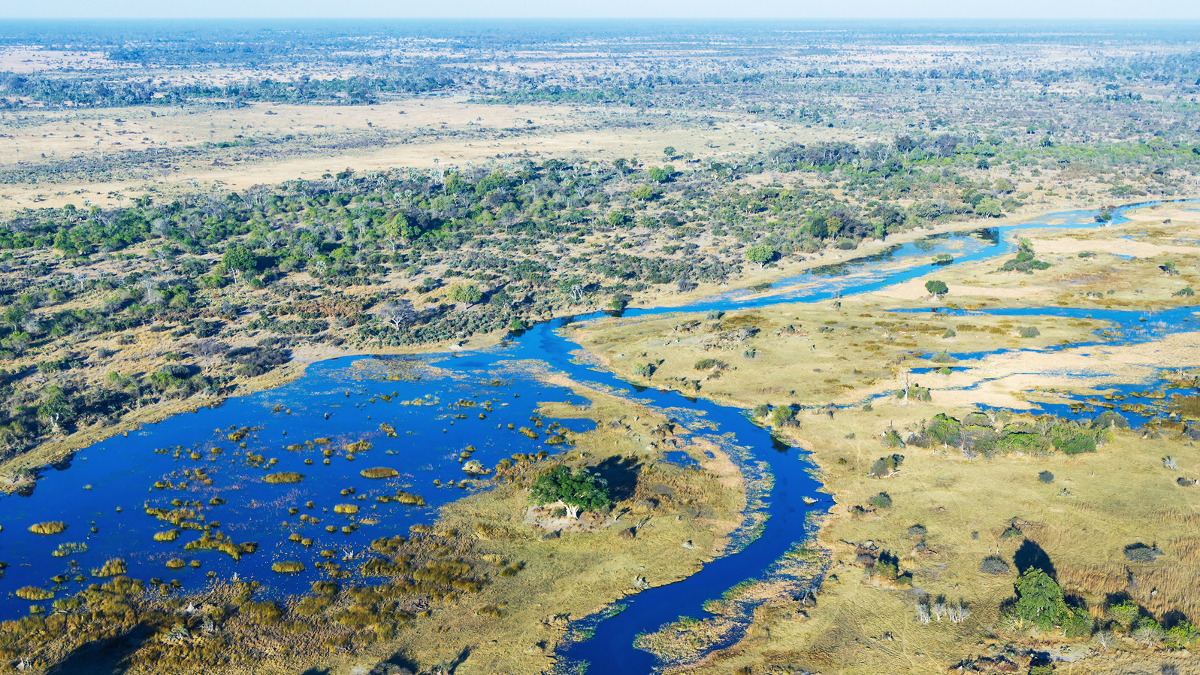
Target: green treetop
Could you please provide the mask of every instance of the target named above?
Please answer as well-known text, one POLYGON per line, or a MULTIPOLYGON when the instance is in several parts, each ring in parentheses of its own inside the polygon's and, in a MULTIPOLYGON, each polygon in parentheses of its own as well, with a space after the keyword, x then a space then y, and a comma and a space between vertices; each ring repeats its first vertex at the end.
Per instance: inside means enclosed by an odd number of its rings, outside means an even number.
POLYGON ((764 267, 766 263, 774 259, 776 253, 773 248, 764 244, 757 244, 748 248, 745 254, 747 259, 760 265, 760 270, 764 267))
POLYGON ((940 296, 946 294, 948 291, 948 287, 945 282, 938 280, 928 280, 925 285, 926 290, 933 296, 940 296))
POLYGON ((476 284, 456 284, 450 288, 448 298, 455 302, 460 302, 472 305, 478 302, 482 299, 482 292, 476 284))
POLYGON ((609 503, 609 496, 606 481, 598 475, 585 468, 571 472, 567 467, 557 466, 538 477, 531 489, 531 495, 535 503, 540 505, 562 503, 572 519, 578 518, 579 511, 597 509, 609 503))

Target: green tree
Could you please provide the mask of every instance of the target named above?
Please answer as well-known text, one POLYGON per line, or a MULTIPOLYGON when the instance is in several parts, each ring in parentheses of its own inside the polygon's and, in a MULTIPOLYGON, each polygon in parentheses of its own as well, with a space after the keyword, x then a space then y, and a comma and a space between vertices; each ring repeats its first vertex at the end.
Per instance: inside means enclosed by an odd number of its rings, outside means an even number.
POLYGON ((664 155, 669 159, 673 158, 676 153, 676 149, 672 146, 666 146, 663 151, 664 155))
POLYGON ((1070 610, 1066 605, 1064 595, 1060 585, 1040 569, 1031 567, 1024 572, 1015 584, 1018 598, 1013 610, 1017 617, 1034 623, 1042 630, 1047 630, 1054 626, 1059 625, 1070 616, 1070 610))
POLYGON ((601 508, 609 503, 610 499, 606 481, 585 467, 572 472, 567 467, 559 466, 551 469, 537 478, 531 489, 531 496, 536 504, 543 505, 561 502, 567 510, 570 518, 576 519, 580 510, 589 510, 601 508))
POLYGON ((244 246, 235 244, 227 247, 222 257, 222 262, 227 270, 246 272, 254 271, 257 266, 257 258, 253 252, 248 248, 244 246))
POLYGON ((948 287, 945 282, 938 280, 930 280, 925 283, 926 290, 933 296, 940 296, 948 293, 948 287))
POLYGON ((455 284, 449 290, 448 296, 452 301, 465 303, 469 306, 479 302, 482 298, 482 292, 476 284, 455 284))
POLYGON ((998 199, 992 198, 984 198, 975 205, 974 210, 977 215, 988 217, 997 218, 1002 215, 1002 204, 998 199))
POLYGON ((674 173, 674 167, 670 165, 662 167, 653 166, 648 169, 648 177, 653 181, 660 183, 665 183, 671 180, 671 178, 674 173))
POLYGON ((772 409, 770 417, 771 425, 774 429, 778 430, 785 426, 789 426, 793 424, 795 420, 795 412, 789 405, 783 405, 772 409))
POLYGON ((776 252, 772 247, 764 244, 756 244, 747 249, 745 255, 747 259, 760 265, 760 270, 764 267, 766 263, 774 259, 776 252))

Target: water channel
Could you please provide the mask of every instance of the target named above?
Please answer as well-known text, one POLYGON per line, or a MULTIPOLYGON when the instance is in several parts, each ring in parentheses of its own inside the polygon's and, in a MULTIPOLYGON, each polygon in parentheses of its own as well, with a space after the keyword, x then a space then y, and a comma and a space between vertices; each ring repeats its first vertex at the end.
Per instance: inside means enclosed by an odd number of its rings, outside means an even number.
MULTIPOLYGON (((411 525, 433 523, 439 506, 478 488, 464 484, 458 454, 468 448, 485 467, 514 454, 557 450, 544 444, 556 423, 577 432, 592 428, 590 421, 541 419, 546 431, 534 439, 513 429, 533 426, 537 407, 546 401, 588 402, 537 377, 541 369, 559 372, 575 381, 623 394, 658 409, 696 434, 722 445, 762 492, 748 497, 766 519, 764 528, 751 519, 733 536, 728 552, 683 581, 651 588, 623 600, 624 611, 586 621, 559 651, 564 671, 586 662, 594 673, 650 673, 656 666, 653 655, 632 647, 634 637, 683 616, 706 616, 701 605, 741 581, 761 577, 807 533, 809 512, 821 513, 831 506, 801 448, 785 448, 737 409, 660 390, 637 388, 574 357, 579 349, 558 331, 564 324, 601 318, 597 313, 537 325, 494 349, 423 357, 345 357, 312 364, 302 378, 276 389, 241 397, 103 441, 44 471, 34 490, 0 499, 0 560, 8 564, 0 583, 0 618, 14 618, 28 612, 30 603, 10 595, 17 587, 40 586, 64 597, 79 590, 78 582, 50 583, 52 575, 86 575, 114 557, 124 559, 129 577, 175 579, 184 590, 202 588, 211 577, 254 579, 275 595, 304 592, 319 575, 320 551, 364 557, 372 537, 406 533, 411 525), (145 507, 194 509, 197 522, 223 522, 221 529, 234 542, 258 542, 258 551, 237 561, 216 551, 184 551, 188 530, 174 542, 156 542, 153 534, 171 527, 145 513, 145 507), (28 532, 29 524, 46 521, 65 522, 66 533, 49 537, 28 532), (270 572, 273 561, 303 561, 306 572, 287 576, 270 572), (299 484, 267 484, 263 476, 284 470, 305 475, 299 484), (367 467, 393 467, 400 476, 378 482, 359 475, 367 467), (401 492, 420 495, 424 503, 410 506, 385 499, 401 492), (197 559, 199 568, 166 569, 167 559, 197 559), (366 512, 374 523, 369 527, 342 531, 366 512), (336 514, 337 504, 359 505, 357 517, 336 514), (371 447, 349 454, 340 448, 361 440, 371 447), (79 545, 60 556, 52 555, 66 542, 79 545), (295 543, 293 534, 312 540, 310 548, 295 543)), ((1010 254, 1015 250, 1014 229, 1097 227, 1094 210, 1055 213, 1039 222, 927 238, 860 259, 836 263, 776 282, 769 292, 731 291, 681 307, 628 310, 625 318, 710 310, 726 311, 869 292, 930 273, 933 254, 951 252, 955 264, 1010 254)), ((1192 327, 1190 311, 1178 310, 1165 321, 1138 321, 1144 312, 1097 316, 1128 326, 1119 340, 1129 343, 1192 327)), ((1080 310, 1034 309, 1012 311, 1075 316, 1080 310)), ((1137 205, 1115 210, 1114 223, 1123 222, 1123 213, 1137 205)))

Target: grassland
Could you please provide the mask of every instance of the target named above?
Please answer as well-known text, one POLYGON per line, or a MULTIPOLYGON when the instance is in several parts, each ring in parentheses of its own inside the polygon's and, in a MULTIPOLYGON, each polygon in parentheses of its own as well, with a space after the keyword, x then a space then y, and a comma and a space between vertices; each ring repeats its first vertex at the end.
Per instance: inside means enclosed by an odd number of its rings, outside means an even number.
POLYGON ((650 319, 608 319, 566 328, 570 336, 620 376, 641 384, 680 391, 748 409, 783 439, 810 452, 823 483, 837 504, 824 516, 812 549, 828 555, 828 568, 814 606, 774 579, 738 588, 735 596, 762 598, 747 636, 734 647, 711 653, 704 646, 720 642, 722 616, 672 625, 645 640, 658 652, 677 657, 672 670, 707 673, 748 672, 929 673, 960 665, 985 671, 1007 659, 1021 669, 1038 665, 1034 651, 1056 658, 1056 673, 1133 672, 1168 666, 1191 673, 1188 653, 1120 628, 1114 607, 1127 601, 1161 624, 1198 621, 1194 579, 1200 572, 1200 557, 1192 532, 1198 496, 1190 481, 1200 472, 1182 424, 1169 421, 1136 431, 1112 429, 1095 453, 1019 452, 982 457, 951 444, 903 445, 902 439, 922 432, 939 413, 962 420, 983 405, 1027 412, 988 414, 987 426, 1040 425, 1038 403, 1061 403, 1064 391, 1103 399, 1108 384, 1154 381, 1163 372, 1184 372, 1196 364, 1196 332, 1185 332, 1140 344, 1104 345, 1111 326, 1102 320, 887 312, 953 303, 978 308, 1073 306, 1149 311, 1192 303, 1177 291, 1198 281, 1193 212, 1168 206, 1134 211, 1132 223, 1082 233, 1048 230, 1024 233, 1050 268, 1029 272, 996 272, 1003 259, 964 264, 868 295, 715 314, 682 314, 650 319), (1033 558, 1048 562, 1065 592, 1095 619, 1097 639, 1015 626, 1007 617, 1017 575, 1033 558), (916 605, 941 599, 970 608, 967 620, 918 622, 916 605), (869 475, 877 459, 903 454, 901 468, 884 478, 869 475), (1132 562, 1125 549, 1140 543, 1162 552, 1153 562, 1132 562), (928 279, 945 279, 952 290, 940 303, 923 290, 928 279), (901 579, 880 578, 874 564, 895 555, 901 579), (992 575, 979 570, 988 555, 1003 559, 1006 571, 992 575), (1140 242, 1137 258, 1117 258, 1131 238, 1140 242), (1038 327, 1037 337, 1019 337, 1020 326, 1038 327), (794 420, 774 417, 774 409, 795 410, 794 420), (993 352, 960 360, 937 355, 993 352), (1190 457, 1168 469, 1163 457, 1190 457), (914 384, 908 399, 895 394, 914 384))

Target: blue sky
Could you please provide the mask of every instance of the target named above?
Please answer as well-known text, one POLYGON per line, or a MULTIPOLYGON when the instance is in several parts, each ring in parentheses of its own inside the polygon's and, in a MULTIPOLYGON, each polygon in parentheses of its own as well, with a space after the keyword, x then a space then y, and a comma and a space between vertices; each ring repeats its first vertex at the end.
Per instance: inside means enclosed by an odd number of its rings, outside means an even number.
POLYGON ((1200 0, 1005 0, 998 2, 965 2, 961 0, 790 0, 606 0, 602 2, 565 2, 561 0, 441 0, 437 2, 401 0, 39 0, 34 2, 0 0, 0 18, 119 18, 352 17, 474 18, 493 17, 532 18, 542 17, 575 18, 973 18, 1149 19, 1200 19, 1200 0))

